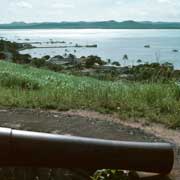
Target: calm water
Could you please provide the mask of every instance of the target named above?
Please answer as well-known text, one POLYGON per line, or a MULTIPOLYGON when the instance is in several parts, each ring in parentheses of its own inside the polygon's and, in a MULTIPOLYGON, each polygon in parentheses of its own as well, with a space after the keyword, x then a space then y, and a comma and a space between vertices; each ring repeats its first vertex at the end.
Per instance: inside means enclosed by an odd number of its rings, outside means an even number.
MULTIPOLYGON (((68 53, 76 54, 77 57, 82 56, 93 55, 97 55, 105 59, 110 59, 113 61, 119 61, 123 66, 125 62, 122 59, 125 53, 129 56, 128 65, 137 64, 137 59, 141 59, 144 62, 158 62, 162 63, 167 61, 173 63, 176 68, 180 69, 180 30, 98 30, 94 29, 78 30, 71 30, 0 30, 0 37, 4 37, 10 40, 18 42, 42 42, 42 45, 35 45, 38 46, 49 46, 70 45, 74 45, 77 43, 82 45, 93 44, 97 44, 99 48, 68 48, 68 53), (65 41, 65 44, 45 44, 51 39, 54 41, 65 41), (152 48, 144 48, 144 45, 150 45, 152 48), (173 48, 179 50, 179 52, 173 52, 173 48), (30 41, 26 41, 25 39, 30 39, 30 41), (73 51, 76 50, 76 52, 73 51)), ((40 57, 45 55, 49 55, 53 56, 58 55, 63 55, 65 52, 65 48, 49 48, 47 49, 39 48, 37 49, 26 50, 21 53, 28 53, 35 57, 40 57)))

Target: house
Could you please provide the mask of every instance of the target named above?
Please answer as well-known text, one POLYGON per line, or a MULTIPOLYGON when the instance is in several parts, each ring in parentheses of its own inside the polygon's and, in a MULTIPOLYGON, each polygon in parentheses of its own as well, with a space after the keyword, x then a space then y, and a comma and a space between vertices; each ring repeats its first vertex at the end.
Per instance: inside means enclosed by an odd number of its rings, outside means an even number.
POLYGON ((54 64, 66 66, 69 65, 74 65, 80 63, 80 59, 75 57, 68 56, 67 58, 62 57, 64 56, 59 55, 55 56, 51 58, 48 60, 46 61, 51 63, 54 64))

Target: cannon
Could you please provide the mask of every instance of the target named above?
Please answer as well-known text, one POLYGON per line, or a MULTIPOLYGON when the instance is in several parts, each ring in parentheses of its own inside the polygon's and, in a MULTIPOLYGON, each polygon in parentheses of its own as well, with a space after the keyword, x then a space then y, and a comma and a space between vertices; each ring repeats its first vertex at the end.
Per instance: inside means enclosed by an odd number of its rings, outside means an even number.
POLYGON ((72 136, 56 135, 45 133, 15 130, 6 128, 0 128, 0 167, 27 167, 60 168, 74 168, 91 169, 89 168, 98 169, 115 169, 151 172, 161 174, 169 174, 173 167, 174 155, 173 146, 168 143, 154 143, 136 142, 116 141, 86 138, 72 136))

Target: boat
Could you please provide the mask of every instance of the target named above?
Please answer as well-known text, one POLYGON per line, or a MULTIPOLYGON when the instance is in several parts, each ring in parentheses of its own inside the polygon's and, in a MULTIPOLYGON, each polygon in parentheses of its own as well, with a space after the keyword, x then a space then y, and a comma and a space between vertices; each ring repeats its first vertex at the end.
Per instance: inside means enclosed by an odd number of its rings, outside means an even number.
POLYGON ((97 44, 92 44, 94 45, 86 45, 87 48, 97 48, 97 44))
POLYGON ((143 47, 147 48, 150 48, 150 45, 146 45, 143 47))
POLYGON ((179 52, 179 50, 175 49, 171 50, 174 52, 179 52))

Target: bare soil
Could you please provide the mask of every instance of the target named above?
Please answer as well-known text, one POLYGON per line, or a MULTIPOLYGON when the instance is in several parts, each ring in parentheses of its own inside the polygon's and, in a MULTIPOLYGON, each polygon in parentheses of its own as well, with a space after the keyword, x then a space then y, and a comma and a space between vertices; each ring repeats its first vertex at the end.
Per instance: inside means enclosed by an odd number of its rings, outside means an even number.
MULTIPOLYGON (((55 111, 51 111, 23 109, 0 109, 0 126, 5 127, 17 129, 44 132, 67 135, 73 135, 78 136, 98 138, 114 140, 136 141, 159 142, 165 141, 169 142, 173 144, 176 150, 175 165, 174 169, 170 177, 161 177, 157 176, 151 177, 144 177, 144 173, 142 179, 157 179, 161 180, 166 179, 180 179, 180 150, 177 148, 180 147, 180 131, 168 129, 162 125, 152 124, 148 124, 142 121, 138 122, 134 122, 121 120, 115 115, 108 115, 102 114, 95 112, 90 111, 74 110, 62 112, 55 111)), ((77 179, 79 180, 84 179, 88 179, 87 172, 85 173, 81 170, 44 170, 24 169, 24 170, 16 168, 14 169, 1 169, 0 174, 0 179, 16 179, 20 180, 47 179, 51 180, 52 179, 66 179, 71 180, 77 179)))

